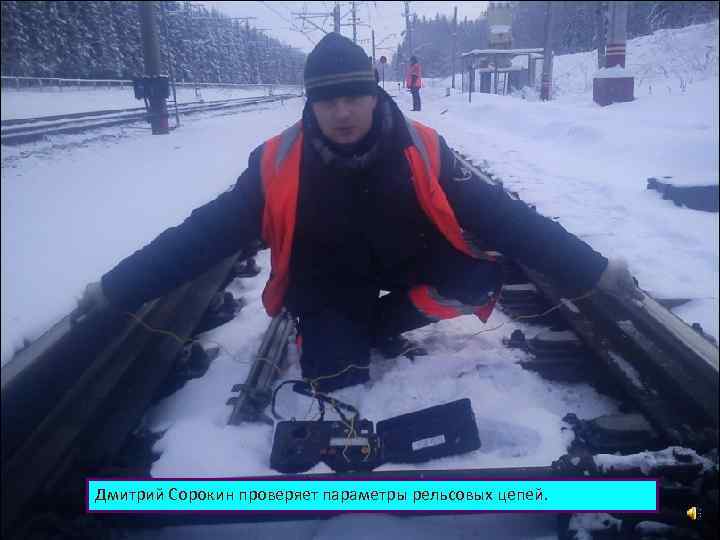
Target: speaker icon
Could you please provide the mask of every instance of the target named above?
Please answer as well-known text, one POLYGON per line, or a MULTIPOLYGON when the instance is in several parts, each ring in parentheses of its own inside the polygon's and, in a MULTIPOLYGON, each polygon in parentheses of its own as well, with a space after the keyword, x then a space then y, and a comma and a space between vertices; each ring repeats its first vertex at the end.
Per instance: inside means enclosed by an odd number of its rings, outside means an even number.
POLYGON ((694 506, 689 508, 686 512, 687 517, 691 520, 694 521, 701 518, 702 514, 701 510, 694 506))

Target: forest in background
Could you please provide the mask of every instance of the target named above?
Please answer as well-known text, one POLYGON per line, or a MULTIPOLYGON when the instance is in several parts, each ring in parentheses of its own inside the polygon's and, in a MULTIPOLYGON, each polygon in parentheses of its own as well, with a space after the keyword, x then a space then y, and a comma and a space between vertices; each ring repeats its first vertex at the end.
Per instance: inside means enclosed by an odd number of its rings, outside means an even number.
MULTIPOLYGON (((143 58, 137 2, 87 0, 61 1, 3 0, 2 4, 2 75, 102 79, 129 79, 143 74, 143 58)), ((167 73, 170 58, 178 81, 238 83, 300 83, 305 57, 303 53, 223 14, 188 2, 163 2, 156 12, 162 56, 163 70, 167 73)), ((677 28, 718 18, 718 1, 636 1, 630 2, 627 30, 629 39, 664 28, 677 28)), ((553 32, 553 47, 556 55, 594 50, 600 25, 597 12, 600 2, 591 1, 557 2, 553 32)), ((442 14, 431 18, 416 18, 413 24, 413 52, 419 57, 425 77, 445 77, 451 73, 452 35, 452 19, 442 14)), ((515 3, 512 28, 513 48, 542 47, 544 43, 544 25, 547 1, 524 1, 515 3)), ((469 20, 460 13, 457 32, 457 53, 488 46, 489 27, 486 18, 469 20)), ((388 66, 387 78, 409 58, 407 35, 388 66)))
MULTIPOLYGON (((102 1, 90 0, 68 1, 8 1, 2 0, 2 76, 21 76, 99 79, 129 79, 142 75, 144 68, 138 7, 135 1, 102 1)), ((163 2, 163 9, 155 2, 163 72, 168 73, 168 56, 172 61, 177 81, 239 83, 300 83, 305 57, 303 53, 280 42, 245 24, 241 24, 218 12, 185 2, 163 2)))

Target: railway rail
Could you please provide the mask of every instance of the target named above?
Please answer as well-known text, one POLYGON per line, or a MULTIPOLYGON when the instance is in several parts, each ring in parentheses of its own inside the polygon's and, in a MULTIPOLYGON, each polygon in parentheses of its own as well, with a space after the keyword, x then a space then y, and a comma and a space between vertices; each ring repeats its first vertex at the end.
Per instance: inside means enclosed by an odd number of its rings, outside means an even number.
MULTIPOLYGON (((49 136, 55 135, 83 133, 91 130, 135 123, 148 120, 149 114, 144 107, 123 109, 111 109, 69 114, 19 119, 12 119, 3 121, 0 133, 0 143, 10 145, 18 145, 42 140, 49 136)), ((178 114, 185 115, 220 110, 240 108, 252 105, 285 100, 300 96, 297 94, 279 94, 275 95, 201 102, 193 102, 178 104, 178 114)))
MULTIPOLYGON (((152 445, 161 435, 139 430, 141 417, 153 401, 179 387, 190 378, 201 376, 216 351, 204 350, 197 344, 183 344, 168 336, 148 333, 138 319, 181 336, 192 336, 232 317, 238 303, 224 289, 233 278, 243 275, 250 252, 233 255, 195 281, 154 302, 146 304, 133 316, 97 312, 75 322, 68 317, 2 367, 2 538, 40 538, 69 529, 74 538, 112 538, 112 531, 161 526, 294 519, 298 516, 163 514, 85 516, 84 510, 85 477, 148 477, 153 460, 152 445)), ((436 477, 538 478, 552 476, 648 476, 661 478, 661 512, 656 515, 620 514, 621 526, 600 532, 603 538, 644 538, 646 522, 661 522, 663 529, 653 528, 654 538, 715 538, 718 507, 718 348, 709 338, 674 315, 644 292, 642 300, 620 300, 598 293, 570 302, 543 276, 509 261, 504 261, 507 280, 500 297, 500 308, 512 318, 533 316, 529 330, 513 332, 505 341, 507 347, 523 349, 529 353, 523 367, 551 379, 587 383, 620 401, 622 413, 584 421, 570 414, 565 419, 575 432, 575 440, 566 455, 542 467, 440 471, 393 471, 391 475, 430 479, 436 477), (636 466, 609 469, 598 456, 608 454, 631 455, 643 452, 654 453, 658 464, 647 471, 636 466), (691 523, 684 514, 690 506, 703 507, 704 520, 691 523)), ((233 418, 245 420, 259 417, 267 407, 268 375, 254 368, 247 383, 235 386, 233 418)), ((275 319, 258 356, 266 364, 269 349, 281 363, 289 335, 275 319)), ((503 183, 458 153, 465 167, 479 180, 501 187, 503 183)), ((570 514, 558 514, 558 538, 573 538, 575 522, 570 514)))

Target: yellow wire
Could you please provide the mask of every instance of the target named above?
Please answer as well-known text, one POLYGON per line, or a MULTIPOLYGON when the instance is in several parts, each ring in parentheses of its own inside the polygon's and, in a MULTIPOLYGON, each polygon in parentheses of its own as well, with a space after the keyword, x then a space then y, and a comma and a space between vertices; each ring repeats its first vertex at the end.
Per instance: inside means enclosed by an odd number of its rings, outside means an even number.
MULTIPOLYGON (((181 337, 171 331, 155 328, 150 325, 133 313, 129 312, 125 312, 125 314, 130 316, 143 326, 150 332, 169 336, 173 338, 182 345, 197 343, 202 345, 203 341, 195 339, 181 337)), ((232 354, 227 349, 217 342, 210 340, 205 340, 204 343, 214 344, 234 361, 245 364, 249 364, 252 362, 238 360, 236 354, 232 354)), ((281 374, 280 368, 271 362, 264 358, 258 358, 274 368, 277 373, 281 374)))
MULTIPOLYGON (((491 328, 482 330, 468 336, 473 337, 481 334, 495 331, 505 326, 506 324, 522 320, 529 320, 545 316, 561 307, 563 303, 561 302, 540 314, 534 315, 523 315, 515 317, 503 322, 498 325, 491 328)), ((172 337, 182 345, 193 343, 203 343, 198 340, 181 337, 171 331, 155 328, 150 325, 134 314, 129 312, 125 313, 131 317, 151 332, 166 335, 172 337)), ((360 366, 355 364, 351 364, 336 373, 306 380, 311 387, 313 394, 318 393, 316 386, 318 381, 331 379, 339 376, 351 369, 362 369, 369 370, 370 366, 360 366)), ((584 299, 594 294, 594 289, 582 295, 568 300, 573 302, 584 299)), ((234 355, 217 342, 209 341, 205 343, 212 343, 216 345, 233 359, 237 360, 234 355)), ((262 360, 272 366, 279 374, 281 371, 277 366, 262 357, 262 360)), ((411 347, 400 353, 401 355, 413 349, 411 347)))
POLYGON ((194 340, 187 338, 182 338, 176 334, 170 331, 161 329, 154 328, 144 321, 139 317, 133 313, 129 312, 125 312, 125 314, 133 318, 139 323, 146 328, 151 332, 170 336, 177 340, 181 345, 185 345, 187 343, 191 343, 196 340, 194 340))
POLYGON ((355 415, 353 415, 349 427, 346 423, 345 425, 349 428, 348 435, 345 440, 345 446, 343 450, 342 454, 346 462, 350 462, 349 458, 347 457, 346 453, 349 448, 350 444, 350 439, 355 437, 356 433, 354 425, 355 425, 355 415))
MULTIPOLYGON (((523 315, 515 317, 503 322, 498 325, 488 329, 485 329, 470 335, 469 337, 473 337, 483 333, 487 333, 495 331, 512 322, 523 320, 529 320, 543 317, 560 308, 564 304, 562 302, 539 314, 533 315, 523 315)), ((339 376, 351 368, 360 369, 370 369, 370 366, 359 366, 355 364, 350 364, 340 371, 336 373, 306 380, 311 386, 315 394, 316 392, 315 385, 317 381, 331 379, 339 376)), ((573 302, 587 298, 596 292, 592 290, 580 296, 565 300, 573 302)), ((413 346, 400 353, 401 354, 412 350, 413 346)))
POLYGON ((350 364, 344 368, 340 371, 334 374, 322 376, 312 379, 307 380, 314 390, 315 385, 318 381, 333 378, 343 374, 345 372, 352 368, 359 369, 370 369, 370 366, 361 366, 354 364, 350 364))
MULTIPOLYGON (((560 308, 563 304, 563 301, 540 314, 532 315, 523 315, 512 318, 490 329, 485 329, 470 335, 469 337, 473 337, 485 333, 495 331, 509 323, 521 320, 528 320, 543 317, 560 308)), ((568 301, 573 302, 584 299, 594 294, 594 290, 592 290, 580 296, 565 300, 568 301)))
MULTIPOLYGON (((473 337, 485 333, 496 331, 509 323, 524 320, 529 320, 545 316, 561 307, 564 304, 561 302, 540 314, 532 315, 517 316, 494 327, 480 331, 470 335, 469 337, 473 337)), ((182 345, 195 342, 200 343, 200 341, 188 338, 182 338, 173 332, 161 329, 154 328, 133 313, 125 312, 140 324, 152 332, 169 336, 174 338, 182 345)), ((310 386, 314 398, 319 393, 316 386, 318 381, 331 379, 339 376, 351 369, 362 369, 369 370, 370 366, 360 366, 355 364, 351 364, 336 373, 322 376, 311 379, 305 379, 310 386)), ((340 419, 341 423, 350 429, 346 438, 346 444, 342 453, 343 457, 349 462, 346 453, 349 447, 349 440, 355 436, 356 432, 354 424, 355 422, 355 415, 353 415, 351 423, 348 424, 340 419)), ((594 289, 582 295, 568 300, 572 302, 584 299, 594 294, 594 289)), ((214 343, 222 350, 232 358, 236 360, 235 355, 230 354, 223 346, 218 343, 211 341, 207 343, 214 343)), ((278 367, 262 357, 262 360, 272 366, 279 374, 281 371, 278 367)), ((335 400, 330 398, 331 404, 335 405, 335 400)), ((407 352, 413 348, 409 348, 401 353, 407 352)), ((366 460, 370 457, 368 453, 366 460)))

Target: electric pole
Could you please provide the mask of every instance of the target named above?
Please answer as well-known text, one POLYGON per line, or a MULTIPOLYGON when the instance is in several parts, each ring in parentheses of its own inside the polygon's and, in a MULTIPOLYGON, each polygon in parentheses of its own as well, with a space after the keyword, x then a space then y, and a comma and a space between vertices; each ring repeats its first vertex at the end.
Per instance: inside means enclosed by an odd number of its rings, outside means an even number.
POLYGON ((372 55, 373 66, 375 63, 375 33, 373 28, 371 31, 372 55))
POLYGON ((341 29, 340 6, 340 2, 336 2, 333 10, 334 32, 341 34, 341 29))
POLYGON ((353 39, 353 43, 357 43, 357 32, 356 11, 356 2, 352 0, 351 5, 352 17, 353 39))
POLYGON ((454 7, 453 30, 452 57, 452 78, 451 87, 455 90, 455 65, 457 53, 457 6, 454 7))
POLYGON ((602 1, 598 1, 596 4, 596 41, 597 53, 598 69, 604 68, 606 63, 605 58, 605 54, 607 31, 607 8, 606 3, 602 1))
POLYGON ((548 0, 545 24, 545 41, 541 89, 541 100, 544 101, 550 100, 551 96, 552 74, 552 38, 553 12, 554 2, 548 0))
POLYGON ((405 14, 404 12, 406 23, 406 34, 408 42, 408 56, 412 55, 413 48, 412 35, 412 25, 410 19, 410 4, 409 0, 404 2, 405 10, 405 14))
MULTIPOLYGON (((138 5, 141 27, 141 33, 146 77, 156 78, 160 76, 160 55, 158 35, 154 15, 155 2, 147 1, 139 1, 138 5)), ((168 113, 164 96, 151 95, 148 99, 149 103, 149 115, 153 134, 169 134, 168 113)))
POLYGON ((165 7, 165 2, 161 2, 160 4, 162 24, 166 43, 166 60, 167 62, 173 96, 173 100, 175 108, 176 128, 180 126, 180 120, 177 102, 176 83, 174 69, 174 54, 171 58, 170 52, 171 50, 170 43, 170 39, 167 22, 167 15, 165 7))

